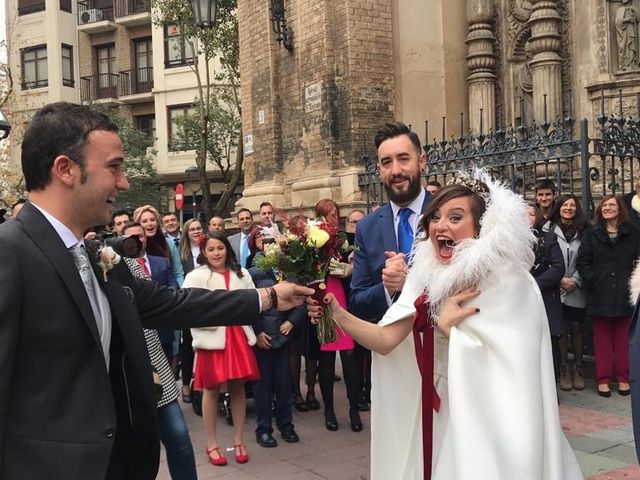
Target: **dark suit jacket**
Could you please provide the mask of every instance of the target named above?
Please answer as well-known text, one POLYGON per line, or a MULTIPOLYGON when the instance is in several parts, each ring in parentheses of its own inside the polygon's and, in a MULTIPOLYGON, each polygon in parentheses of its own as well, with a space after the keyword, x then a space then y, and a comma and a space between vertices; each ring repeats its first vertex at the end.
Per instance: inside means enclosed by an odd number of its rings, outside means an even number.
POLYGON ((90 303, 79 274, 63 242, 50 224, 36 208, 27 202, 16 220, 0 225, 0 399, 0 480, 40 480, 45 478, 58 480, 111 479, 151 480, 155 478, 159 460, 159 444, 156 421, 156 406, 152 393, 152 374, 142 328, 175 327, 252 323, 258 315, 258 295, 254 290, 212 291, 198 289, 174 291, 145 280, 133 278, 123 261, 116 266, 105 283, 100 269, 92 258, 94 270, 109 301, 113 321, 109 371, 106 365, 90 303))
MULTIPOLYGON (((178 286, 175 276, 173 273, 169 259, 165 257, 151 255, 147 255, 151 271, 151 277, 153 281, 162 286, 168 287, 176 289, 178 286)), ((160 340, 163 345, 172 344, 175 338, 174 329, 167 327, 162 327, 157 329, 160 340)))
MULTIPOLYGON (((385 251, 398 251, 393 215, 391 205, 388 203, 379 209, 369 214, 357 223, 355 242, 357 247, 354 258, 350 297, 350 312, 361 318, 379 321, 389 307, 386 298, 382 281, 381 273, 386 261, 385 251)), ((427 191, 422 207, 422 212, 425 211, 431 199, 431 195, 427 191)))
MULTIPOLYGON (((235 234, 228 237, 228 240, 235 254, 238 261, 239 263, 240 261, 240 245, 242 233, 240 232, 239 232, 235 234)), ((244 268, 246 266, 242 265, 240 265, 244 268)))

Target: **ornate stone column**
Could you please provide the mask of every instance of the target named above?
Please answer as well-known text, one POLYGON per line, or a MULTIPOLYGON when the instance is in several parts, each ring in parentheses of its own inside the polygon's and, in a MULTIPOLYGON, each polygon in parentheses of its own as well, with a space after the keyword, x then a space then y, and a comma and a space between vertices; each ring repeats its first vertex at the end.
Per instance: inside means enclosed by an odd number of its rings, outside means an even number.
POLYGON ((496 62, 494 50, 495 37, 493 31, 493 5, 492 0, 467 0, 467 18, 469 26, 469 31, 466 42, 468 46, 468 54, 466 58, 470 74, 467 79, 469 90, 469 119, 471 132, 477 133, 481 130, 485 133, 495 128, 495 91, 496 77, 494 73, 496 62))
POLYGON ((532 12, 529 22, 531 29, 531 35, 528 47, 532 55, 532 59, 529 64, 532 72, 534 117, 537 122, 544 122, 545 102, 544 97, 546 93, 546 102, 547 120, 550 122, 562 116, 562 101, 561 68, 562 60, 559 54, 561 47, 560 25, 561 19, 557 7, 557 0, 533 0, 532 12))

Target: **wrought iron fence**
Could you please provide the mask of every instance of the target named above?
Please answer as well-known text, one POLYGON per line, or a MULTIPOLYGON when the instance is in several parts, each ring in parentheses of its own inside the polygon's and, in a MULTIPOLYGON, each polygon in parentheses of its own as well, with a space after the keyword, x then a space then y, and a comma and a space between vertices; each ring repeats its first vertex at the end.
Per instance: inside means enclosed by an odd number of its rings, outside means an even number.
MULTIPOLYGON (((586 211, 594 212, 594 199, 609 193, 623 194, 634 190, 640 175, 640 168, 636 164, 640 158, 640 99, 639 95, 637 118, 624 117, 622 110, 616 115, 599 114, 595 138, 589 138, 588 120, 584 119, 579 122, 578 128, 575 132, 575 119, 570 116, 550 122, 497 129, 486 134, 452 136, 445 139, 444 128, 441 141, 434 140, 425 144, 423 150, 428 159, 427 167, 423 175, 425 181, 435 180, 444 185, 460 169, 483 168, 491 172, 493 177, 505 180, 513 190, 528 198, 533 198, 536 183, 544 178, 555 182, 557 194, 572 193, 580 196, 586 211)), ((364 189, 369 210, 386 202, 385 191, 377 172, 377 155, 368 153, 363 156, 364 172, 359 175, 359 185, 364 189)), ((428 121, 424 133, 428 138, 428 121)))

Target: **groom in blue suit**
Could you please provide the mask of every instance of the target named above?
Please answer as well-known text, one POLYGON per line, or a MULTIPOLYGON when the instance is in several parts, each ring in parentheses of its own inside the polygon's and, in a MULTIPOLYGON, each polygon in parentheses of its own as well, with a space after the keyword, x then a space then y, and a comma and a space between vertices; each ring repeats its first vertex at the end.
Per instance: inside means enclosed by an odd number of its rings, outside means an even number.
POLYGON ((429 203, 431 196, 421 185, 421 174, 426 167, 427 158, 422 152, 419 137, 402 122, 384 124, 376 133, 374 139, 378 156, 378 172, 389 199, 388 203, 359 221, 356 229, 355 242, 358 247, 354 256, 354 265, 351 283, 350 311, 356 316, 376 322, 380 320, 386 311, 399 295, 404 284, 408 256, 414 236, 418 226, 418 219, 429 203))

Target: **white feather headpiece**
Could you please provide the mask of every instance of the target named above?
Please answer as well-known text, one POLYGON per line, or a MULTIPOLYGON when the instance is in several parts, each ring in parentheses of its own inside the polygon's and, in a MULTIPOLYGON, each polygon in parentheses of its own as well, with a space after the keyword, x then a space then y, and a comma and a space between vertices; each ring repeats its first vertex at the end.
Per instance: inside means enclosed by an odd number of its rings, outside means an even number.
POLYGON ((490 191, 482 195, 487 203, 485 212, 480 220, 480 231, 477 237, 464 240, 457 245, 451 261, 444 265, 438 260, 434 247, 424 234, 423 239, 415 242, 412 259, 407 282, 415 282, 428 296, 434 318, 438 316, 443 302, 450 296, 470 287, 478 286, 480 282, 495 272, 505 268, 522 268, 528 271, 534 263, 533 244, 536 240, 531 230, 524 199, 496 180, 492 180, 488 173, 481 170, 476 170, 466 176, 485 183, 490 191))

